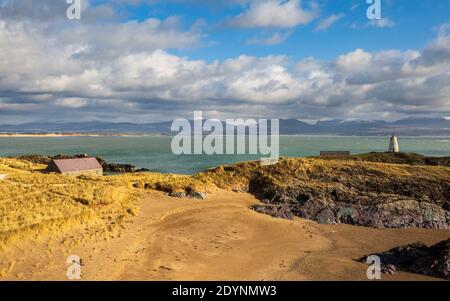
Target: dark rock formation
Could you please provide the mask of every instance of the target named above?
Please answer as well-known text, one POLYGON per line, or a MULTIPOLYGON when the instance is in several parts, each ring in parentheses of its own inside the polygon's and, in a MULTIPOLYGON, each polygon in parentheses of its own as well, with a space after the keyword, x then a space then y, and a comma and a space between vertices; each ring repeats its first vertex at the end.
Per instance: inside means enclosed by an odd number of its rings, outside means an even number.
POLYGON ((168 195, 172 197, 179 198, 186 198, 186 192, 182 191, 184 192, 170 192, 168 195))
POLYGON ((103 160, 99 158, 97 158, 102 166, 105 172, 125 173, 132 173, 137 172, 137 170, 135 166, 130 164, 109 163, 108 163, 103 160))
POLYGON ((396 266, 391 264, 386 264, 388 265, 383 265, 381 269, 381 271, 383 274, 387 274, 391 275, 395 274, 396 270, 397 270, 396 266))
MULTIPOLYGON (((382 272, 386 274, 393 274, 397 268, 398 269, 420 274, 447 279, 450 280, 450 239, 448 239, 428 248, 425 244, 419 242, 394 248, 376 255, 380 257, 382 266, 382 272)), ((365 262, 367 257, 360 259, 365 262)))
MULTIPOLYGON (((380 228, 389 227, 389 228, 414 227, 446 229, 450 228, 450 213, 449 209, 450 197, 450 183, 443 182, 422 180, 424 182, 417 182, 406 179, 385 178, 374 176, 367 180, 353 176, 349 172, 348 177, 338 177, 334 180, 332 175, 320 177, 324 184, 332 181, 334 185, 312 186, 302 182, 285 187, 273 183, 272 179, 258 175, 250 182, 250 190, 271 200, 268 205, 256 207, 257 211, 279 217, 294 215, 300 217, 310 219, 325 224, 343 223, 380 228)), ((311 175, 312 178, 319 175, 311 175)))
POLYGON ((266 205, 264 209, 257 207, 258 211, 281 217, 293 215, 326 224, 342 223, 380 228, 392 228, 415 227, 443 229, 450 229, 450 184, 445 179, 415 176, 405 177, 392 173, 358 167, 350 168, 337 166, 330 174, 319 170, 310 173, 294 175, 289 184, 285 185, 274 179, 279 171, 272 167, 273 174, 257 171, 249 182, 250 191, 257 195, 270 199, 270 203, 266 205))
POLYGON ((180 198, 199 199, 204 200, 207 198, 206 193, 202 192, 190 191, 182 191, 180 192, 170 192, 168 195, 172 197, 180 198))
POLYGON ((256 211, 277 217, 288 218, 292 215, 326 224, 336 224, 341 223, 380 228, 396 228, 415 227, 441 229, 450 229, 450 169, 446 167, 417 166, 337 160, 281 158, 277 164, 263 167, 257 162, 247 162, 214 169, 207 172, 214 179, 219 187, 248 187, 250 193, 262 200, 267 199, 266 204, 253 207, 256 211))
POLYGON ((191 191, 187 193, 187 197, 193 199, 199 199, 204 200, 208 197, 206 197, 206 193, 202 192, 191 191))
POLYGON ((285 204, 279 204, 277 205, 258 205, 251 207, 251 208, 260 213, 269 215, 275 217, 279 218, 290 219, 292 220, 294 218, 294 214, 291 212, 289 207, 285 204))

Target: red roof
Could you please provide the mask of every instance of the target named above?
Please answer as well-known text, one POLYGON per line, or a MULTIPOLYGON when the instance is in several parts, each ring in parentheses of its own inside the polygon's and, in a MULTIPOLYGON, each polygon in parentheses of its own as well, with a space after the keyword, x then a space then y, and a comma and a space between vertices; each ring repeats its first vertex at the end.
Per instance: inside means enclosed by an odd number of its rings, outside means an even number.
POLYGON ((62 159, 54 160, 55 165, 56 165, 60 172, 65 173, 63 172, 85 171, 92 170, 101 169, 102 167, 96 158, 77 158, 75 159, 62 159))

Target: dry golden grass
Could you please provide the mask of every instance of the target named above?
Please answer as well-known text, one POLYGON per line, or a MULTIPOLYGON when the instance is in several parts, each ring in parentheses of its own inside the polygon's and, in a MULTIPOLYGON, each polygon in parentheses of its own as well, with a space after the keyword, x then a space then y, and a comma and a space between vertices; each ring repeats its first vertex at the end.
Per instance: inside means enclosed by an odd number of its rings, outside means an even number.
POLYGON ((174 192, 190 190, 199 191, 212 191, 217 189, 217 186, 207 178, 203 178, 202 174, 192 176, 186 175, 163 174, 155 173, 137 173, 135 174, 125 174, 111 177, 117 181, 124 181, 137 188, 156 190, 167 192, 174 192))
POLYGON ((224 189, 235 188, 237 189, 247 185, 256 173, 268 178, 274 183, 281 187, 285 187, 290 185, 299 179, 305 179, 312 182, 316 182, 316 185, 321 185, 319 175, 330 175, 338 177, 341 175, 366 176, 375 176, 383 178, 414 178, 418 180, 425 179, 429 179, 440 180, 450 182, 450 167, 442 166, 426 166, 379 163, 335 160, 328 160, 304 158, 283 158, 276 165, 261 166, 259 162, 245 162, 232 165, 219 167, 194 176, 193 178, 209 185, 215 185, 224 189), (318 181, 314 181, 317 176, 318 181))
POLYGON ((32 238, 38 238, 45 235, 60 234, 72 229, 81 228, 98 233, 110 230, 114 232, 114 227, 120 226, 120 222, 129 216, 135 215, 137 211, 135 203, 138 195, 125 181, 118 181, 114 179, 104 178, 75 177, 52 174, 44 174, 38 171, 44 168, 40 165, 36 165, 14 159, 0 159, 0 174, 7 175, 6 179, 0 180, 0 247, 5 247, 10 244, 32 238))
POLYGON ((376 176, 388 178, 392 177, 405 178, 412 177, 418 179, 438 179, 450 182, 450 167, 442 166, 427 166, 394 164, 336 160, 325 160, 313 158, 282 158, 276 165, 262 166, 259 161, 252 161, 214 168, 191 176, 183 175, 148 173, 126 174, 111 177, 111 180, 121 182, 135 187, 170 192, 186 191, 190 190, 212 192, 218 189, 240 189, 247 188, 250 180, 254 178, 256 173, 268 178, 274 183, 281 187, 287 187, 299 179, 306 179, 318 186, 323 185, 320 179, 314 179, 318 175, 333 175, 376 176))

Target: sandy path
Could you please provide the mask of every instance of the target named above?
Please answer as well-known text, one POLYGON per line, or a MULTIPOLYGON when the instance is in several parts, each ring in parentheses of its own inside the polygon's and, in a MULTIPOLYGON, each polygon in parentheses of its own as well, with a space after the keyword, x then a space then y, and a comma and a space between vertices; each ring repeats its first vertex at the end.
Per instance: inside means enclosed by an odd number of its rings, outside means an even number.
MULTIPOLYGON (((83 259, 83 279, 92 280, 224 280, 332 280, 337 279, 366 280, 366 265, 354 260, 365 254, 376 252, 419 240, 429 244, 435 243, 449 237, 450 231, 414 229, 385 229, 381 230, 344 225, 334 226, 317 224, 311 221, 299 219, 292 221, 277 219, 257 213, 247 208, 258 201, 252 195, 222 191, 211 195, 204 201, 171 198, 157 192, 148 192, 140 202, 140 215, 127 225, 120 238, 91 242, 81 247, 71 248, 55 242, 41 246, 22 246, 2 255, 14 262, 7 272, 6 279, 56 279, 65 280, 66 265, 65 261, 68 255, 77 254, 83 259)), ((395 280, 418 279, 432 279, 418 275, 400 272, 385 278, 395 280)))

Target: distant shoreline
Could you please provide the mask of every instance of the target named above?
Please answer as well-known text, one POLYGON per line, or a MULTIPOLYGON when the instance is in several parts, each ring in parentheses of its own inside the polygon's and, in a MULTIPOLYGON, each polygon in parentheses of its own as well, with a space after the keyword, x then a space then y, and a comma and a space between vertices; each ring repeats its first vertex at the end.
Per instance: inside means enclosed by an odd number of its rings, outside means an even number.
POLYGON ((36 137, 129 137, 152 136, 158 136, 162 135, 157 133, 139 134, 117 133, 0 133, 0 138, 5 138, 12 137, 10 138, 21 137, 31 137, 29 138, 36 137))
MULTIPOLYGON (((34 138, 45 137, 49 138, 54 137, 155 137, 159 136, 166 137, 171 137, 171 135, 163 133, 0 133, 0 138, 34 138)), ((349 137, 372 138, 381 138, 390 136, 388 135, 346 135, 325 133, 323 134, 280 134, 279 137, 349 137)), ((443 139, 450 139, 450 135, 416 135, 414 136, 408 135, 401 136, 402 139, 415 138, 443 139)))

